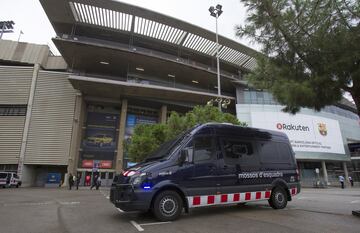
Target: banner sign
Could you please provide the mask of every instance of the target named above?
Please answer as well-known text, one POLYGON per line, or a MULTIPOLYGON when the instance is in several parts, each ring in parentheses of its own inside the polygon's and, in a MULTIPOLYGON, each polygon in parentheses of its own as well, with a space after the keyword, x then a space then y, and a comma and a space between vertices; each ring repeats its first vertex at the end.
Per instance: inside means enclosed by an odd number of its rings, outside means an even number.
POLYGON ((110 160, 82 160, 82 168, 86 168, 105 169, 111 169, 112 167, 112 161, 110 160))
POLYGON ((157 117, 145 116, 140 115, 128 114, 126 124, 125 135, 125 139, 131 138, 131 137, 133 134, 134 129, 137 124, 155 124, 158 122, 158 118, 157 117))
POLYGON ((292 115, 280 112, 252 112, 251 117, 252 127, 273 130, 285 133, 289 138, 294 151, 313 152, 333 153, 340 154, 345 154, 344 145, 338 121, 326 118, 301 114, 292 115))
POLYGON ((104 168, 108 169, 112 168, 114 159, 116 154, 117 144, 118 139, 117 134, 117 130, 119 123, 119 114, 110 113, 104 112, 87 112, 86 130, 85 135, 82 142, 82 146, 81 157, 79 165, 83 168, 97 168, 95 169, 104 168))

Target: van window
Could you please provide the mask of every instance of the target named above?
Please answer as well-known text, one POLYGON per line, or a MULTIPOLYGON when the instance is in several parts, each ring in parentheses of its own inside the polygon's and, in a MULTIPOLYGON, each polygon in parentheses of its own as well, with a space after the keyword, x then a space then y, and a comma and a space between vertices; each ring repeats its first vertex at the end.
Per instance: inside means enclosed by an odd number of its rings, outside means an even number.
POLYGON ((7 173, 0 173, 0 179, 8 178, 7 177, 7 173))
POLYGON ((227 165, 234 166, 239 165, 244 168, 249 166, 253 167, 259 165, 258 157, 255 152, 252 143, 239 139, 240 140, 234 139, 222 139, 222 144, 224 153, 223 155, 224 159, 224 163, 227 165))
POLYGON ((292 153, 290 149, 288 144, 282 143, 275 143, 277 144, 278 154, 278 159, 284 162, 290 162, 291 160, 291 155, 292 153))
POLYGON ((258 147, 261 159, 261 162, 266 163, 290 163, 291 153, 289 146, 285 143, 271 142, 259 142, 259 147, 258 147))
POLYGON ((198 137, 193 140, 194 150, 194 160, 195 164, 197 162, 212 160, 213 158, 214 153, 213 152, 213 137, 210 137, 206 136, 204 137, 198 137))

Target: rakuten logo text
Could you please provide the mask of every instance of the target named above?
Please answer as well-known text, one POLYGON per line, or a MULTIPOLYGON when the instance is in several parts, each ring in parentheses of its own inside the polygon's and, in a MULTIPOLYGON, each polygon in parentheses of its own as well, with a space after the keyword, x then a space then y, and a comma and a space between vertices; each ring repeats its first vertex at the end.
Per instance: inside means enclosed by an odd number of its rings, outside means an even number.
POLYGON ((277 123, 276 128, 277 126, 277 129, 282 130, 286 130, 303 131, 310 131, 310 130, 308 126, 296 125, 291 124, 277 123))

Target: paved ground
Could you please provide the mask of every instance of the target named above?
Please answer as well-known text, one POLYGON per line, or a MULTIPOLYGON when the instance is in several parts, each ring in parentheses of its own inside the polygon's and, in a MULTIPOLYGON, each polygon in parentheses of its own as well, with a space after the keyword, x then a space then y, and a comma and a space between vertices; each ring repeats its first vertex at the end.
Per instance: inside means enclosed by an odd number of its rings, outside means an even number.
POLYGON ((0 233, 81 233, 85 232, 108 233, 117 232, 128 233, 141 231, 158 233, 166 232, 179 233, 187 232, 191 233, 232 232, 354 232, 360 232, 360 218, 351 215, 352 210, 360 209, 360 189, 303 189, 301 194, 296 196, 286 209, 280 210, 274 210, 268 207, 267 202, 251 203, 244 207, 233 206, 196 209, 189 214, 183 214, 180 219, 174 222, 166 223, 157 222, 150 214, 124 213, 114 207, 108 200, 108 190, 104 189, 99 191, 86 189, 76 190, 32 188, 22 188, 18 189, 0 189, 0 233))

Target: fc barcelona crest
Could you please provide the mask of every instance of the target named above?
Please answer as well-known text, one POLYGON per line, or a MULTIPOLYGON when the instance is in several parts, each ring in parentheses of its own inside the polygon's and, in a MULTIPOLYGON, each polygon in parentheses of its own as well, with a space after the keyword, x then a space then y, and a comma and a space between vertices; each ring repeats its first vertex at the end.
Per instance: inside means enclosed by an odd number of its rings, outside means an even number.
POLYGON ((322 136, 326 136, 327 135, 327 131, 326 124, 324 123, 318 123, 318 128, 319 132, 322 136))

